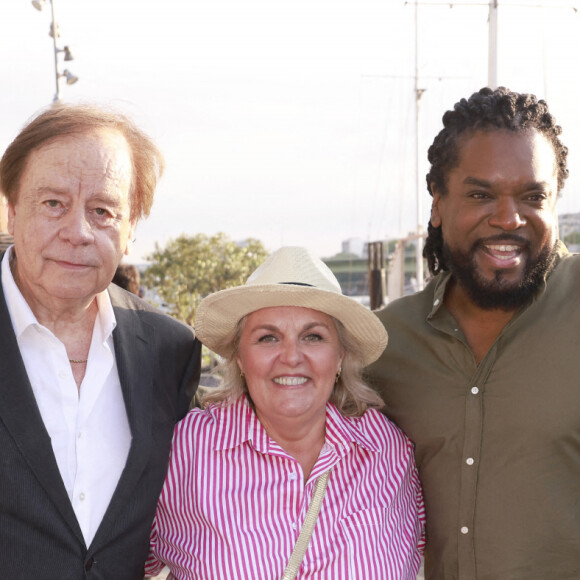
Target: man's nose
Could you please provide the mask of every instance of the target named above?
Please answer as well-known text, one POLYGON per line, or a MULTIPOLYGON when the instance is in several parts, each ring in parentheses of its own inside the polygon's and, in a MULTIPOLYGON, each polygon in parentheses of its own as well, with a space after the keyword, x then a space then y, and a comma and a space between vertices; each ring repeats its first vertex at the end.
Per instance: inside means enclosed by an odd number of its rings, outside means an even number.
POLYGON ((489 224, 494 227, 500 228, 507 231, 518 229, 524 225, 525 225, 526 221, 521 214, 518 202, 512 198, 497 199, 493 213, 489 219, 489 224))
POLYGON ((93 233, 89 218, 84 208, 73 206, 66 211, 65 215, 61 218, 60 229, 60 237, 75 245, 81 245, 89 243, 93 241, 93 233))

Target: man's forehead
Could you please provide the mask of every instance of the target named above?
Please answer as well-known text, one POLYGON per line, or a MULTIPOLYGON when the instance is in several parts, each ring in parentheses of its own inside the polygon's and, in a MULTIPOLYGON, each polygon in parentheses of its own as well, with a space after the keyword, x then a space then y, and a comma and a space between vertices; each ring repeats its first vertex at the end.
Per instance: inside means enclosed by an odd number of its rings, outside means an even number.
POLYGON ((558 167, 557 156, 553 143, 542 133, 534 129, 515 131, 500 128, 474 131, 461 136, 458 140, 457 162, 451 170, 467 165, 484 167, 499 166, 517 162, 523 164, 529 164, 530 168, 545 170, 549 166, 549 172, 556 175, 558 167))
POLYGON ((69 133, 59 134, 47 139, 34 148, 31 153, 50 149, 66 147, 73 147, 86 142, 106 144, 111 147, 119 148, 121 150, 129 149, 129 145, 124 135, 118 129, 107 127, 92 127, 85 129, 69 133))
POLYGON ((19 184, 19 193, 25 196, 27 192, 36 195, 43 190, 64 193, 76 187, 86 187, 97 188, 103 192, 120 187, 123 190, 131 187, 133 171, 130 149, 123 135, 117 131, 105 129, 86 132, 81 134, 63 135, 54 138, 35 149, 30 153, 26 161, 19 184))
POLYGON ((540 148, 544 152, 556 159, 556 152, 554 146, 545 134, 532 127, 522 129, 514 130, 493 127, 466 131, 457 137, 457 149, 460 160, 466 150, 476 147, 484 147, 501 149, 506 148, 510 149, 519 144, 521 146, 525 145, 531 148, 540 148))
POLYGON ((123 167, 125 171, 130 171, 132 164, 130 147, 123 135, 117 131, 108 129, 96 129, 89 132, 61 135, 55 137, 33 149, 29 154, 24 168, 23 175, 29 169, 40 165, 55 169, 64 168, 68 169, 81 168, 87 169, 94 168, 119 168, 123 167))

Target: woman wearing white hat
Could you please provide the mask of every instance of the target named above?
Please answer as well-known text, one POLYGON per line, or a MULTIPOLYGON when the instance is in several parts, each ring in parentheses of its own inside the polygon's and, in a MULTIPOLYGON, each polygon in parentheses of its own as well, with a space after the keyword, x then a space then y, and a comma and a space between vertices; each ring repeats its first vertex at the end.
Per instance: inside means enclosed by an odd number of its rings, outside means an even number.
POLYGON ((204 410, 194 408, 176 428, 168 472, 152 532, 147 572, 156 575, 167 564, 173 578, 278 580, 291 578, 360 579, 415 579, 420 565, 424 528, 424 508, 410 441, 376 409, 383 407, 382 399, 361 380, 362 368, 377 359, 387 344, 387 332, 372 312, 341 293, 339 283, 324 263, 302 248, 285 247, 272 254, 250 277, 245 285, 215 293, 202 300, 195 319, 198 339, 225 359, 225 382, 203 398, 204 410))

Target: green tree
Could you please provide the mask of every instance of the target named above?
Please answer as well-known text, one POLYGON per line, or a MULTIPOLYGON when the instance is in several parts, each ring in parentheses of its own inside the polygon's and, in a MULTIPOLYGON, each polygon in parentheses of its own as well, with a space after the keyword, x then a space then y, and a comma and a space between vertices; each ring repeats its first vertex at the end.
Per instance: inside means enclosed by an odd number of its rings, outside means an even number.
POLYGON ((262 243, 255 239, 247 239, 244 247, 240 247, 222 232, 210 237, 204 234, 189 236, 183 235, 168 242, 164 249, 157 244, 154 252, 146 258, 154 263, 144 271, 142 278, 145 286, 155 290, 161 299, 167 306, 171 315, 191 325, 193 324, 197 307, 202 298, 214 292, 245 283, 249 275, 264 261, 268 254, 262 243))

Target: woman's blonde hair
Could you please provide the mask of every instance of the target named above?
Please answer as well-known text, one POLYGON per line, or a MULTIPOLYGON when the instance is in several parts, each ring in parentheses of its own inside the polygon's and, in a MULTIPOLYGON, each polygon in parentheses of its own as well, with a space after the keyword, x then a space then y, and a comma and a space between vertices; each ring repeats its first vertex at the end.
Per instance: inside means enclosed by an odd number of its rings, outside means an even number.
MULTIPOLYGON (((341 373, 331 393, 330 400, 337 408, 342 415, 353 417, 362 416, 368 408, 382 409, 385 404, 377 392, 364 383, 362 376, 363 366, 361 362, 362 357, 356 344, 350 337, 347 331, 341 322, 331 317, 336 327, 340 346, 345 354, 342 362, 341 373)), ((247 316, 238 321, 233 341, 233 351, 230 357, 222 362, 214 371, 222 377, 222 384, 218 387, 209 389, 201 398, 201 405, 205 407, 211 404, 218 405, 226 405, 231 404, 245 394, 250 398, 246 382, 241 374, 236 358, 239 348, 242 333, 247 316)))

